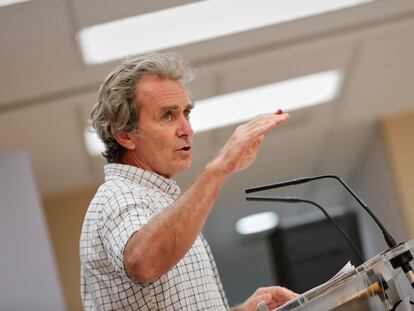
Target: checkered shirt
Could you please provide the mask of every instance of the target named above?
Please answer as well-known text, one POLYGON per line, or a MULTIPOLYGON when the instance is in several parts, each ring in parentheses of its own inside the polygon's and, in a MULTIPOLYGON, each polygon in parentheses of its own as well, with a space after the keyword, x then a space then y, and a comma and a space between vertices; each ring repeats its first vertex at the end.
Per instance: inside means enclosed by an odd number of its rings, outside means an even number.
POLYGON ((98 190, 89 207, 85 217, 80 240, 81 280, 81 295, 85 310, 225 310, 229 308, 211 251, 204 237, 200 234, 187 254, 168 272, 152 283, 144 283, 133 280, 126 274, 123 263, 123 255, 128 239, 154 216, 167 208, 180 195, 180 190, 176 183, 159 175, 131 166, 119 164, 106 164, 105 169, 105 181, 98 190))

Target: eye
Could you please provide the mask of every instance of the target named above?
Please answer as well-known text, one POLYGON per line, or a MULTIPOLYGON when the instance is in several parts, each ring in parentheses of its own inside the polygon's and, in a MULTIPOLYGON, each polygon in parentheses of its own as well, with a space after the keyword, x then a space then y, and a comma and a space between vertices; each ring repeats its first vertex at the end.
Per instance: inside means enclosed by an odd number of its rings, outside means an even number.
POLYGON ((184 115, 186 118, 187 119, 191 118, 190 117, 191 110, 189 109, 188 109, 184 111, 184 115))
POLYGON ((172 119, 172 115, 173 116, 171 111, 168 111, 164 113, 162 117, 164 121, 170 121, 172 119))

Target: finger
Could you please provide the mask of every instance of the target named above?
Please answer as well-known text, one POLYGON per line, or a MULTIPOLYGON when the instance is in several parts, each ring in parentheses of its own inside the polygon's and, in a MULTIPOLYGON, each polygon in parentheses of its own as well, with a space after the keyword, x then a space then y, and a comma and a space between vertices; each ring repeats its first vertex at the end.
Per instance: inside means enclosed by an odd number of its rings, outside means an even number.
POLYGON ((264 135, 262 135, 258 137, 253 141, 252 145, 252 149, 254 150, 256 150, 260 147, 264 140, 264 135))
POLYGON ((265 134, 276 127, 282 124, 288 120, 289 116, 288 114, 274 115, 276 114, 269 114, 267 115, 262 115, 257 117, 251 121, 242 126, 246 138, 250 138, 265 134))
POLYGON ((256 140, 259 145, 263 143, 264 139, 264 135, 260 135, 257 139, 258 140, 256 140))
POLYGON ((261 135, 266 133, 279 125, 280 125, 288 120, 289 116, 288 114, 284 114, 278 115, 271 114, 261 117, 257 122, 252 124, 253 128, 253 132, 257 132, 261 135))
POLYGON ((295 298, 299 296, 299 294, 290 290, 286 288, 284 288, 289 294, 292 298, 295 298))
POLYGON ((272 286, 266 288, 268 292, 272 294, 273 299, 279 299, 277 298, 288 299, 296 298, 297 294, 286 288, 281 286, 272 286))
POLYGON ((256 127, 261 124, 283 121, 284 119, 288 118, 289 115, 287 113, 284 113, 280 114, 264 114, 256 116, 255 118, 246 123, 247 125, 248 126, 254 124, 255 126, 256 127))
POLYGON ((268 287, 258 288, 255 293, 255 295, 263 295, 266 293, 271 294, 272 298, 271 300, 268 304, 269 309, 275 308, 283 304, 292 299, 297 298, 298 294, 284 287, 278 286, 272 286, 268 287))
POLYGON ((293 299, 276 299, 278 300, 273 299, 267 304, 269 309, 271 309, 271 310, 281 306, 287 303, 293 299))
POLYGON ((258 295, 252 299, 252 303, 255 307, 256 306, 261 302, 266 302, 264 303, 268 304, 272 301, 272 297, 270 293, 268 293, 266 294, 258 295))
POLYGON ((300 295, 284 287, 280 287, 281 289, 281 290, 285 296, 286 297, 290 299, 296 298, 296 297, 300 295))

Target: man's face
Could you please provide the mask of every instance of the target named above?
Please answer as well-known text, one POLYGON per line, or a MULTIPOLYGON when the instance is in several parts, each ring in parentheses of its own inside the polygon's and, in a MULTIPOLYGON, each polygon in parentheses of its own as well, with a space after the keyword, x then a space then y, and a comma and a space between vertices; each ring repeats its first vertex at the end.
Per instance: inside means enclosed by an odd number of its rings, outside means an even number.
POLYGON ((141 103, 138 130, 138 134, 133 137, 135 145, 135 149, 129 151, 130 160, 132 160, 132 164, 142 168, 159 174, 165 177, 170 178, 182 171, 190 167, 192 159, 192 138, 193 132, 189 120, 189 116, 192 106, 185 89, 180 82, 172 80, 159 78, 157 75, 147 76, 140 80, 137 90, 139 96, 135 96, 140 104, 141 103))

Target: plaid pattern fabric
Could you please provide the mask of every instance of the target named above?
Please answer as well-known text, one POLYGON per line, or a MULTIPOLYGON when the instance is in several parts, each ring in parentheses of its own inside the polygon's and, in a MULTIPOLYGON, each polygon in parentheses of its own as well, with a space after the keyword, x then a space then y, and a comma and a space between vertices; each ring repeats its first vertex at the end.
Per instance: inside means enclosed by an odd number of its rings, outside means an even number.
POLYGON ((191 248, 183 258, 167 273, 152 283, 140 283, 127 276, 123 264, 123 253, 128 239, 154 216, 167 208, 181 193, 175 182, 154 173, 148 172, 132 166, 117 164, 106 164, 105 169, 105 182, 98 190, 89 207, 85 217, 80 240, 81 280, 81 295, 85 310, 225 310, 229 308, 211 251, 204 237, 200 234, 191 248))

